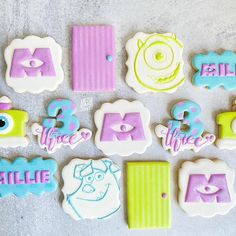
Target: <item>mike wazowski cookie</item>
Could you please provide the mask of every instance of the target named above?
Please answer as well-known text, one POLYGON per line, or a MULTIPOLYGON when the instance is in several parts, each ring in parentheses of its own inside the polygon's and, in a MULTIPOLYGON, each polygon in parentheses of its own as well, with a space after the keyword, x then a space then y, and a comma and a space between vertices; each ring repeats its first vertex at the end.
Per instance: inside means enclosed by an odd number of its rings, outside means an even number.
POLYGON ((204 147, 214 143, 216 137, 212 134, 207 134, 209 133, 203 135, 204 129, 204 125, 200 119, 201 110, 200 106, 196 103, 192 101, 185 100, 177 103, 172 107, 171 114, 174 119, 168 121, 167 127, 160 124, 156 126, 155 131, 157 137, 162 138, 162 144, 165 150, 170 150, 172 155, 176 155, 180 152, 186 150, 192 150, 197 152, 204 147))
POLYGON ((94 160, 90 159, 86 160, 75 158, 67 165, 62 169, 62 176, 64 183, 62 190, 64 197, 62 204, 63 210, 75 220, 88 219, 105 219, 110 217, 120 209, 119 191, 120 192, 119 180, 121 172, 119 167, 110 160, 111 159, 105 158, 94 160))
POLYGON ((182 57, 183 49, 183 44, 177 38, 175 34, 171 33, 161 34, 155 33, 151 34, 147 34, 139 32, 126 43, 126 50, 128 54, 128 59, 126 63, 128 70, 126 77, 126 83, 131 87, 138 93, 153 92, 155 93, 160 92, 172 93, 181 85, 182 85, 185 80, 183 72, 183 68, 184 62, 182 57))
POLYGON ((222 161, 217 159, 213 160, 205 159, 199 159, 193 162, 189 161, 184 162, 181 167, 179 171, 179 197, 178 201, 180 206, 188 215, 193 216, 199 215, 203 217, 212 217, 217 214, 224 215, 228 213, 236 204, 236 194, 234 190, 235 171, 229 167, 228 167, 226 163, 222 161))

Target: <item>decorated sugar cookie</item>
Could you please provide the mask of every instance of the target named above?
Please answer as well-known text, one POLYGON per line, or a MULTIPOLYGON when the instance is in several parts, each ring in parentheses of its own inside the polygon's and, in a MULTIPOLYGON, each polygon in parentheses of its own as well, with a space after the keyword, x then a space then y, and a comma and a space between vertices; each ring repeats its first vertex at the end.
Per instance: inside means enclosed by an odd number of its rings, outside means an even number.
POLYGON ((103 151, 104 154, 109 155, 117 154, 122 156, 126 156, 130 155, 134 153, 141 153, 145 152, 146 148, 152 144, 152 138, 149 126, 150 118, 150 112, 141 102, 137 101, 130 102, 126 100, 119 100, 113 103, 106 103, 102 105, 100 109, 95 112, 94 118, 97 129, 95 137, 95 143, 98 148, 103 151))
POLYGON ((30 193, 39 196, 46 192, 54 192, 57 188, 58 184, 54 176, 57 169, 57 163, 52 159, 42 159, 41 157, 37 157, 33 159, 28 161, 25 157, 17 157, 12 163, 5 159, 0 158, 0 197, 4 197, 8 195, 13 194, 18 197, 22 197, 26 196, 30 193))
POLYGON ((11 101, 8 97, 4 96, 0 98, 0 147, 8 148, 9 147, 25 147, 28 145, 29 141, 26 135, 25 127, 26 123, 28 120, 28 113, 24 111, 12 109, 12 103, 11 101))
POLYGON ((185 212, 191 216, 199 215, 203 217, 212 217, 217 214, 224 215, 228 213, 236 204, 236 194, 233 187, 234 183, 235 174, 234 170, 228 167, 226 163, 220 160, 199 159, 198 161, 192 162, 188 161, 184 162, 179 172, 179 202, 180 206, 185 212))
POLYGON ((231 150, 236 149, 236 100, 233 101, 232 111, 230 112, 224 112, 217 115, 216 121, 219 127, 219 136, 216 142, 217 147, 221 149, 227 149, 231 150))
POLYGON ((128 70, 126 77, 126 81, 129 86, 133 88, 136 92, 140 93, 151 92, 162 92, 171 93, 175 91, 185 80, 183 72, 183 66, 184 64, 182 56, 183 50, 183 44, 177 39, 175 34, 170 33, 162 34, 152 33, 154 34, 147 34, 139 32, 132 38, 127 42, 126 46, 126 50, 128 54, 128 59, 126 63, 128 70))
POLYGON ((216 52, 210 51, 207 55, 201 54, 197 54, 193 59, 192 63, 194 67, 197 71, 193 78, 193 83, 197 86, 208 87, 206 88, 213 89, 221 86, 228 90, 232 90, 236 88, 236 54, 231 51, 225 51, 221 54, 217 54, 216 52))
POLYGON ((171 201, 170 178, 170 166, 169 162, 137 162, 127 162, 127 197, 128 219, 128 225, 130 229, 167 228, 171 228, 171 201))
POLYGON ((32 127, 32 133, 37 136, 40 147, 44 149, 49 153, 53 153, 54 151, 62 146, 69 146, 73 149, 79 144, 90 139, 92 134, 90 130, 86 129, 79 129, 80 123, 78 119, 75 115, 76 108, 75 103, 67 99, 56 99, 52 101, 48 106, 47 111, 49 118, 44 118, 42 124, 35 123, 32 127))
POLYGON ((157 137, 162 138, 162 144, 165 150, 170 150, 172 155, 176 155, 180 152, 186 150, 192 150, 197 152, 204 147, 212 144, 215 140, 215 136, 212 134, 207 134, 209 133, 203 135, 204 129, 204 125, 200 119, 201 110, 200 106, 196 103, 191 101, 181 101, 174 105, 171 111, 171 114, 174 119, 168 121, 168 125, 167 127, 160 124, 156 126, 155 130, 157 137))
POLYGON ((109 159, 108 158, 104 158, 97 160, 85 160, 77 158, 71 161, 68 165, 63 168, 62 175, 64 183, 62 190, 64 194, 64 199, 62 205, 65 212, 70 215, 73 219, 77 220, 86 219, 105 219, 110 217, 116 212, 120 209, 120 205, 119 194, 120 190, 119 183, 120 174, 121 174, 120 168, 109 159))
POLYGON ((27 37, 23 39, 14 39, 6 49, 4 55, 7 66, 6 75, 6 81, 8 85, 14 89, 18 93, 28 92, 36 94, 46 90, 51 91, 55 90, 62 81, 64 76, 61 64, 62 56, 62 51, 60 46, 53 38, 49 37, 41 38, 37 36, 31 36, 27 37))
POLYGON ((109 25, 77 25, 72 27, 72 67, 73 91, 92 92, 110 92, 115 90, 116 81, 115 60, 115 31, 113 26, 109 25))

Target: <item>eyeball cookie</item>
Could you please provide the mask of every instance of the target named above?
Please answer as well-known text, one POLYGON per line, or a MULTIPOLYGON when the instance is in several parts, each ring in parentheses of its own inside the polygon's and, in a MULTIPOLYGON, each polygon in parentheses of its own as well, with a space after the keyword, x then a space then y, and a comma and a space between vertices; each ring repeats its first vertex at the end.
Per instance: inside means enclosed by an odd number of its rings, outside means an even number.
POLYGON ((12 109, 12 103, 11 101, 8 97, 4 96, 0 98, 0 147, 6 148, 11 147, 15 148, 16 147, 25 147, 28 145, 29 141, 27 136, 26 135, 25 127, 28 120, 28 113, 24 111, 12 109))
POLYGON ((62 205, 64 211, 76 220, 87 219, 105 219, 110 217, 120 209, 120 204, 119 195, 120 189, 119 184, 119 180, 121 172, 119 167, 108 158, 104 158, 97 160, 85 160, 76 158, 63 168, 62 175, 64 183, 62 190, 64 197, 62 205))
POLYGON ((201 110, 200 106, 196 103, 191 101, 181 101, 174 105, 171 111, 171 114, 174 119, 168 121, 168 125, 167 127, 160 124, 156 126, 155 131, 157 137, 162 138, 162 144, 165 150, 170 150, 172 155, 176 155, 180 152, 186 150, 192 150, 197 152, 204 147, 212 144, 215 140, 215 136, 212 134, 203 134, 204 130, 204 125, 200 119, 201 110))
POLYGON ((137 93, 154 92, 154 93, 161 92, 172 93, 181 85, 182 85, 185 80, 183 72, 183 66, 184 64, 182 56, 183 50, 183 44, 177 39, 175 34, 170 33, 162 34, 152 33, 154 34, 147 34, 139 32, 132 38, 126 43, 126 50, 128 54, 128 59, 126 63, 128 70, 126 77, 126 81, 128 85, 134 89, 137 93))
POLYGON ((188 161, 184 162, 179 172, 179 202, 180 206, 185 212, 191 216, 199 215, 203 217, 212 217, 217 214, 224 215, 228 213, 236 204, 236 194, 233 187, 234 183, 235 174, 234 170, 228 167, 226 163, 220 160, 199 159, 198 161, 192 162, 188 161))
POLYGON ((62 56, 62 50, 60 46, 53 38, 49 37, 41 38, 37 36, 32 35, 26 37, 23 39, 14 39, 10 44, 5 50, 4 55, 7 66, 6 75, 6 81, 8 85, 14 89, 17 93, 29 92, 35 94, 39 93, 46 90, 51 91, 55 90, 58 86, 63 81, 64 75, 61 64, 62 56))
POLYGON ((80 129, 80 123, 78 119, 75 115, 76 109, 75 103, 67 99, 59 99, 61 98, 51 101, 47 108, 48 118, 43 119, 42 124, 34 123, 31 128, 33 135, 37 136, 38 142, 40 147, 44 149, 49 153, 53 153, 57 149, 58 149, 62 146, 68 146, 72 148, 72 149, 82 142, 86 141, 90 139, 92 135, 91 131, 87 129, 80 129))
POLYGON ((130 155, 134 153, 141 153, 145 152, 146 148, 151 145, 152 141, 152 137, 151 132, 149 127, 150 119, 150 112, 141 102, 137 101, 130 102, 126 100, 119 100, 113 103, 106 103, 102 105, 100 109, 95 112, 94 118, 97 129, 95 136, 95 143, 98 148, 103 151, 104 154, 108 155, 112 155, 117 154, 117 155, 126 156, 130 155))

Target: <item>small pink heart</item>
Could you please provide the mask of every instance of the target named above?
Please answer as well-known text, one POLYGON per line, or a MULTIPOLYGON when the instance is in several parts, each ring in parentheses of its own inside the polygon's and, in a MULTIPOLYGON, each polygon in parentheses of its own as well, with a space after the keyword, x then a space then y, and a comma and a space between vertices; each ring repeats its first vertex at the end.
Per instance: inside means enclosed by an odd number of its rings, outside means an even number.
POLYGON ((89 138, 90 137, 90 133, 88 132, 81 132, 81 137, 85 140, 89 138))

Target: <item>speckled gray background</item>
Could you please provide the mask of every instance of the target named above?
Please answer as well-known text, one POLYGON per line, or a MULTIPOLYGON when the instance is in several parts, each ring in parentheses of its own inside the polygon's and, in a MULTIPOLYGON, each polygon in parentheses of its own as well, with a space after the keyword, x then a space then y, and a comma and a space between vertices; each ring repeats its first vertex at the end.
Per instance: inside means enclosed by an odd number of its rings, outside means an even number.
MULTIPOLYGON (((81 121, 82 126, 90 128, 94 131, 93 113, 104 101, 114 101, 118 98, 139 99, 151 110, 151 127, 169 117, 169 110, 174 101, 181 99, 191 99, 199 103, 203 109, 202 118, 205 123, 206 130, 210 132, 218 132, 214 120, 217 113, 230 110, 231 100, 235 97, 236 92, 228 92, 222 89, 211 91, 195 87, 190 83, 193 72, 190 63, 193 54, 210 50, 218 50, 225 49, 236 50, 236 0, 204 0, 200 1, 174 0, 125 0, 121 1, 49 0, 30 0, 26 1, 6 0, 0 2, 0 44, 1 48, 0 67, 1 82, 0 94, 9 96, 13 101, 15 107, 28 111, 30 115, 30 121, 28 126, 46 114, 45 107, 50 100, 58 97, 71 98, 77 103, 78 109, 77 114, 81 121), (126 58, 125 43, 136 31, 153 32, 174 32, 184 44, 185 75, 187 79, 184 85, 173 94, 151 94, 139 95, 127 86, 124 81, 126 70, 125 64, 126 58), (54 37, 63 48, 63 65, 65 76, 63 84, 54 92, 45 92, 39 95, 18 94, 6 85, 4 78, 5 68, 3 57, 4 49, 12 39, 17 37, 21 38, 31 34, 54 37), (117 91, 109 94, 77 94, 71 91, 71 40, 70 29, 73 24, 113 24, 116 30, 117 68, 117 91), (93 108, 89 111, 81 111, 80 103, 85 97, 93 98, 93 108)), ((204 149, 197 154, 187 151, 175 157, 164 151, 153 132, 153 143, 143 155, 133 155, 127 158, 116 156, 110 157, 124 169, 126 160, 167 160, 171 162, 172 170, 172 188, 173 192, 172 201, 172 230, 162 230, 134 231, 128 229, 126 220, 125 187, 124 171, 121 180, 122 189, 121 193, 122 207, 120 211, 110 219, 103 221, 92 221, 84 220, 77 223, 64 213, 61 207, 62 196, 60 190, 50 194, 46 194, 39 198, 31 195, 23 199, 8 197, 0 200, 0 235, 40 235, 58 236, 63 235, 96 236, 104 235, 121 236, 132 235, 136 236, 161 235, 236 235, 236 207, 227 215, 206 219, 199 217, 190 218, 178 207, 177 200, 176 173, 183 160, 192 160, 198 157, 217 157, 223 159, 236 170, 236 151, 220 151, 213 145, 204 149)), ((50 156, 58 160, 59 170, 74 157, 98 157, 103 155, 95 146, 92 140, 72 150, 65 148, 50 156)), ((12 159, 20 155, 30 158, 36 155, 48 157, 47 153, 40 149, 33 137, 29 134, 32 143, 26 148, 10 149, 6 150, 0 149, 0 156, 12 159)))

